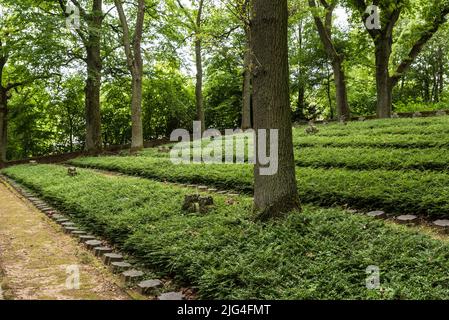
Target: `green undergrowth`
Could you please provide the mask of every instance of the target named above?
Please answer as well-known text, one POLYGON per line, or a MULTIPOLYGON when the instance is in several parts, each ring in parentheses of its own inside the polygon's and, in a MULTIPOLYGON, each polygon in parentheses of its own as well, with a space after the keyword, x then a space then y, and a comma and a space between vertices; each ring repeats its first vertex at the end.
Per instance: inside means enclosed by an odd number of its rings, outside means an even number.
POLYGON ((85 226, 91 231, 106 238, 147 265, 197 288, 201 298, 224 299, 449 299, 449 247, 446 242, 435 240, 409 229, 335 209, 325 209, 305 206, 302 213, 293 212, 283 220, 263 224, 252 222, 252 199, 245 196, 234 197, 214 196, 215 207, 205 215, 182 212, 181 208, 184 195, 193 191, 187 189, 149 180, 123 176, 109 176, 90 170, 80 169, 77 177, 67 176, 67 168, 53 165, 21 165, 2 170, 5 174, 40 194, 41 196, 72 215, 73 219, 85 226), (380 270, 380 288, 373 290, 366 289, 367 270, 368 266, 378 266, 380 270))
MULTIPOLYGON (((377 169, 373 170, 364 170, 332 169, 305 167, 297 169, 297 175, 298 185, 301 201, 323 206, 346 205, 365 210, 378 209, 383 209, 391 213, 398 213, 427 214, 437 216, 444 216, 449 215, 449 175, 446 173, 410 170, 406 171, 377 169)), ((136 157, 91 157, 74 159, 69 163, 79 166, 109 170, 165 181, 200 184, 247 193, 252 193, 253 175, 252 165, 244 164, 225 165, 221 164, 190 164, 176 165, 166 158, 136 157)))
MULTIPOLYGON (((431 149, 422 149, 416 148, 406 149, 358 147, 327 147, 317 146, 315 147, 305 147, 295 150, 295 159, 297 167, 334 168, 344 168, 358 170, 383 169, 400 170, 410 169, 415 170, 449 171, 449 150, 437 148, 431 149)), ((154 148, 148 148, 139 153, 140 157, 161 158, 170 159, 170 152, 162 152, 154 148)), ((248 158, 246 155, 245 161, 246 163, 248 158)))

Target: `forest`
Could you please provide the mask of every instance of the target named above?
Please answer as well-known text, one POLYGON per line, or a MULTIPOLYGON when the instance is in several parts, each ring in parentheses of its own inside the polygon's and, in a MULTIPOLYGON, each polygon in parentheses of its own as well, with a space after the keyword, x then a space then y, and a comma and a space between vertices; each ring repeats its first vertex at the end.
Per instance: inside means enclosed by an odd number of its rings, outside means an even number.
POLYGON ((125 0, 0 0, 0 300, 271 300, 448 300, 449 234, 449 0, 125 0))
MULTIPOLYGON (((0 147, 2 161, 82 150, 97 151, 106 146, 128 144, 141 147, 142 142, 168 136, 175 128, 191 128, 193 119, 202 120, 206 128, 250 128, 252 119, 252 70, 256 62, 251 60, 249 23, 250 8, 247 0, 164 1, 149 1, 123 5, 122 16, 117 12, 113 1, 11 1, 3 0, 1 6, 1 57, 0 61, 2 137, 0 147)), ((448 108, 448 91, 445 84, 448 74, 448 27, 444 20, 448 10, 446 1, 379 1, 379 18, 382 29, 368 29, 369 15, 365 13, 368 7, 363 1, 296 1, 288 1, 289 96, 294 122, 335 119, 375 115, 384 118, 400 112, 432 111, 448 108)))

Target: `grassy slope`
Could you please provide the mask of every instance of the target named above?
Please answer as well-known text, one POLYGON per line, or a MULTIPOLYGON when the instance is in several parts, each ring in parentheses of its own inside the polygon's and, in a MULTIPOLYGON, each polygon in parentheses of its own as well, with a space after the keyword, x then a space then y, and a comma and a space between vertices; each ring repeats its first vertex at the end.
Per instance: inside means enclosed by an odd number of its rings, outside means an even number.
POLYGON ((3 172, 37 191, 47 198, 73 214, 75 219, 134 254, 147 264, 197 286, 202 297, 209 298, 341 299, 378 298, 424 299, 449 298, 449 283, 447 273, 449 266, 449 247, 446 243, 434 240, 405 228, 386 224, 366 217, 353 215, 334 209, 318 209, 307 206, 302 214, 293 214, 283 221, 264 225, 250 222, 251 198, 237 197, 235 204, 228 203, 224 197, 215 196, 216 208, 207 215, 187 214, 181 211, 183 196, 188 190, 145 179, 106 176, 87 170, 81 170, 78 177, 67 177, 66 168, 48 165, 30 166, 25 165, 8 168, 3 172), (369 290, 365 289, 366 269, 370 265, 378 265, 381 271, 381 290, 369 290))
MULTIPOLYGON (((449 175, 445 173, 431 172, 381 170, 353 171, 345 169, 337 169, 329 170, 321 168, 308 168, 297 168, 298 187, 302 201, 326 206, 347 204, 359 208, 372 209, 381 208, 393 213, 419 213, 443 216, 449 214, 449 175)), ((167 159, 143 157, 98 157, 74 159, 71 163, 81 166, 100 168, 162 180, 204 184, 246 192, 252 192, 252 167, 248 165, 214 165, 210 164, 174 165, 167 159)))
MULTIPOLYGON (((294 129, 298 184, 302 201, 326 206, 347 204, 362 209, 383 209, 393 213, 416 213, 443 216, 449 216, 449 175, 447 171, 449 164, 449 152, 447 148, 431 146, 444 146, 449 142, 447 134, 449 123, 449 117, 436 118, 381 120, 362 122, 352 122, 345 126, 337 124, 319 126, 320 130, 319 134, 314 136, 306 136, 302 127, 294 129)), ((157 149, 147 149, 137 156, 79 158, 70 162, 76 165, 113 170, 125 173, 163 180, 205 184, 252 193, 252 168, 248 165, 173 165, 168 159, 168 154, 157 152, 157 149)))

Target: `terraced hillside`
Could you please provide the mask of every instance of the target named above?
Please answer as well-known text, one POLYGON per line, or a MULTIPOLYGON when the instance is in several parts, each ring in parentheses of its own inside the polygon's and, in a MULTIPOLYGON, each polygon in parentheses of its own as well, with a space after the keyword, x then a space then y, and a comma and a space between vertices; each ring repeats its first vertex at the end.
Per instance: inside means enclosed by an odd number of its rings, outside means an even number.
MULTIPOLYGON (((440 217, 449 215, 449 134, 449 116, 438 118, 380 120, 350 123, 346 126, 340 124, 320 125, 318 135, 306 135, 302 126, 294 130, 294 137, 298 185, 302 201, 324 206, 347 205, 360 209, 381 209, 398 214, 409 213, 431 215, 440 217)), ((109 170, 165 181, 202 184, 248 193, 252 193, 252 166, 248 164, 204 164, 198 163, 179 165, 171 163, 168 152, 160 152, 156 149, 147 149, 137 156, 91 157, 72 160, 71 164, 79 166, 109 170)))
POLYGON ((76 177, 67 176, 67 167, 59 165, 26 165, 11 167, 1 172, 31 189, 69 215, 89 231, 108 240, 160 274, 172 276, 181 283, 187 283, 196 288, 200 298, 260 299, 448 299, 449 295, 447 270, 449 266, 449 245, 446 238, 419 228, 409 228, 347 212, 339 206, 346 205, 364 210, 384 208, 390 213, 420 213, 441 217, 449 214, 449 176, 445 161, 447 152, 441 139, 449 123, 449 117, 425 119, 389 120, 319 126, 320 132, 315 136, 305 135, 304 127, 295 129, 295 145, 297 156, 298 185, 304 206, 303 212, 290 214, 283 220, 262 224, 252 220, 252 169, 250 164, 193 164, 173 165, 165 152, 149 149, 136 156, 91 157, 72 160, 71 164, 92 168, 79 169, 76 177), (191 188, 170 184, 165 181, 203 184, 248 193, 240 195, 213 195, 215 204, 208 213, 188 213, 182 209, 184 196, 193 192, 191 188), (367 270, 372 265, 381 270, 380 287, 372 290, 366 287, 367 270), (140 176, 141 178, 96 171, 91 167, 140 176), (343 138, 352 144, 338 145, 343 138), (327 147, 320 139, 333 142, 327 147), (366 144, 357 143, 362 139, 366 144))

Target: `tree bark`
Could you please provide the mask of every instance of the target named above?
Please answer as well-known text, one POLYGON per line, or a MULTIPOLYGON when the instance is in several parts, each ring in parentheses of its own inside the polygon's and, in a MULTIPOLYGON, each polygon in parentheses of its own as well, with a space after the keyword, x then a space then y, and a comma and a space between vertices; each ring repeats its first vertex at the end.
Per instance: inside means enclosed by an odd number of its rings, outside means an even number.
POLYGON ((350 112, 348 100, 347 93, 346 77, 344 69, 342 65, 342 61, 337 60, 332 63, 333 66, 334 80, 336 88, 336 97, 337 115, 338 119, 344 119, 348 120, 350 117, 350 112))
POLYGON ((204 0, 200 0, 196 19, 195 42, 195 51, 196 73, 196 86, 195 90, 196 102, 197 120, 201 122, 201 132, 205 132, 205 118, 203 102, 204 101, 203 94, 203 74, 202 51, 202 37, 201 33, 202 21, 202 14, 203 10, 204 0))
POLYGON ((376 49, 375 53, 376 67, 376 77, 377 99, 377 105, 376 110, 378 118, 390 118, 392 110, 392 94, 393 86, 389 74, 389 61, 392 51, 392 40, 391 35, 387 35, 378 38, 375 42, 376 49))
POLYGON ((132 133, 131 152, 133 153, 144 148, 142 117, 142 101, 143 67, 143 61, 141 51, 141 42, 142 38, 145 9, 145 0, 138 0, 138 7, 135 30, 133 39, 131 39, 128 23, 120 0, 115 0, 115 4, 117 9, 123 30, 123 42, 127 61, 127 65, 132 77, 132 96, 131 107, 132 129, 132 133))
MULTIPOLYGON (((327 11, 324 24, 322 20, 315 12, 314 15, 314 20, 322 43, 328 56, 331 60, 333 69, 335 86, 336 86, 336 101, 337 115, 339 119, 345 118, 349 120, 350 112, 347 95, 346 77, 343 65, 344 58, 342 54, 338 52, 332 40, 332 17, 335 6, 334 4, 330 5, 324 0, 320 1, 327 11)), ((309 6, 315 10, 317 6, 314 0, 309 0, 309 6)))
POLYGON ((299 53, 298 71, 297 69, 298 75, 297 79, 298 83, 298 96, 296 110, 296 114, 297 120, 305 120, 306 118, 304 112, 306 106, 305 95, 305 86, 304 71, 302 65, 301 67, 303 52, 303 21, 301 20, 298 25, 298 55, 299 53))
MULTIPOLYGON (((418 39, 413 45, 405 59, 401 62, 392 76, 389 75, 389 59, 391 54, 393 31, 402 11, 402 6, 393 4, 392 11, 384 10, 382 21, 387 21, 381 29, 367 29, 367 30, 374 42, 376 49, 376 65, 377 103, 377 116, 380 118, 386 118, 391 116, 392 106, 392 93, 393 89, 410 67, 420 53, 426 44, 438 30, 442 24, 446 22, 446 15, 449 14, 449 4, 438 4, 441 6, 435 8, 434 19, 426 26, 418 39)), ((364 0, 355 0, 354 4, 361 15, 364 24, 368 14, 366 13, 367 5, 364 0)))
POLYGON ((8 103, 7 91, 3 89, 5 88, 0 88, 0 166, 1 168, 1 164, 6 162, 7 160, 6 154, 7 148, 7 128, 8 124, 7 119, 7 101, 8 103))
POLYGON ((326 65, 327 75, 326 89, 329 106, 330 114, 330 119, 332 119, 333 120, 335 115, 334 113, 334 109, 332 104, 331 87, 331 74, 328 65, 326 65))
POLYGON ((103 20, 102 7, 102 0, 94 0, 90 19, 88 21, 89 29, 88 42, 86 46, 87 58, 86 56, 87 70, 87 75, 85 91, 86 134, 86 143, 85 148, 88 153, 96 153, 100 152, 102 148, 101 127, 100 96, 102 72, 101 45, 102 24, 103 20))
POLYGON ((143 135, 142 112, 142 75, 143 75, 141 67, 136 67, 133 72, 132 79, 132 99, 131 103, 132 123, 132 137, 131 150, 132 152, 137 151, 143 148, 143 135))
POLYGON ((246 38, 244 60, 244 81, 243 86, 242 109, 242 120, 241 127, 243 131, 247 129, 252 128, 251 119, 251 105, 252 87, 251 89, 252 76, 250 68, 251 68, 251 56, 250 39, 249 30, 246 30, 246 38))
MULTIPOLYGON (((6 155, 7 145, 7 130, 8 122, 7 124, 8 91, 7 86, 3 88, 2 82, 3 84, 3 72, 6 65, 8 58, 7 54, 0 56, 0 169, 7 159, 6 155)), ((0 38, 0 49, 3 49, 3 44, 0 38)))
MULTIPOLYGON (((265 220, 278 217, 293 210, 300 210, 300 205, 295 174, 295 167, 293 153, 291 113, 289 90, 288 43, 288 15, 287 0, 253 0, 252 5, 251 37, 252 51, 254 57, 255 67, 253 77, 253 91, 254 125, 256 132, 256 141, 259 146, 261 137, 259 130, 278 129, 278 171, 273 175, 260 175, 260 169, 264 166, 257 155, 254 171, 254 209, 258 220, 265 220)), ((271 145, 268 132, 265 142, 267 146, 271 145)))
POLYGON ((437 100, 440 100, 444 90, 444 54, 443 49, 440 44, 440 46, 438 48, 438 58, 439 62, 438 69, 438 95, 439 99, 437 100))

